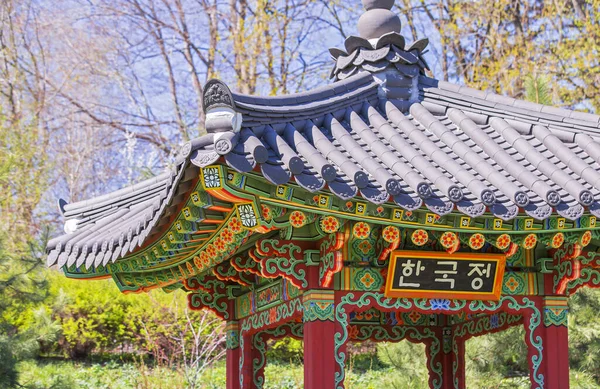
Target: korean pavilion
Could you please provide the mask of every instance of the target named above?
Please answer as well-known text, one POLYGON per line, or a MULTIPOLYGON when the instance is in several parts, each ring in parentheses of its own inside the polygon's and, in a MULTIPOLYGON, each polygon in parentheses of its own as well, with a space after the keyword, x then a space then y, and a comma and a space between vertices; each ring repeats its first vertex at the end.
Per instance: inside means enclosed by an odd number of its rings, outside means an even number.
POLYGON ((173 168, 147 181, 81 202, 58 201, 67 232, 48 243, 48 265, 62 268, 67 277, 82 279, 112 278, 123 293, 137 293, 159 288, 165 291, 185 290, 191 310, 210 309, 227 324, 227 389, 252 389, 269 387, 264 378, 266 340, 289 336, 304 340, 304 384, 307 389, 344 389, 348 342, 405 340, 425 345, 430 388, 465 388, 465 342, 470 338, 523 325, 532 388, 569 388, 568 333, 568 297, 581 287, 600 287, 600 232, 596 223, 600 213, 600 116, 541 105, 426 77, 425 39, 408 44, 400 33, 400 20, 392 10, 393 0, 363 0, 365 11, 358 21, 359 36, 348 37, 344 49, 330 49, 333 58, 332 83, 303 93, 271 97, 234 94, 222 81, 212 80, 205 85, 203 99, 207 134, 182 145, 173 168))

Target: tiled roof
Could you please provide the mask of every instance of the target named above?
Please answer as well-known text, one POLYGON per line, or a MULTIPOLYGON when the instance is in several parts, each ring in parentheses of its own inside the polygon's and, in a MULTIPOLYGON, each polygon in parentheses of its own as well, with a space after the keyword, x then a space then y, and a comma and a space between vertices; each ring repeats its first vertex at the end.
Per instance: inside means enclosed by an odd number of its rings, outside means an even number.
POLYGON ((192 180, 198 178, 198 167, 189 164, 189 155, 195 147, 201 147, 212 142, 212 136, 206 136, 199 141, 187 143, 183 148, 185 155, 181 155, 173 169, 168 169, 165 173, 139 183, 105 195, 70 204, 61 199, 58 205, 65 219, 65 234, 50 240, 47 246, 47 262, 49 267, 55 264, 59 266, 76 264, 79 268, 82 264, 87 268, 100 266, 125 256, 152 240, 151 236, 165 223, 169 221, 169 217, 186 198, 185 193, 190 189, 192 180))
POLYGON ((107 195, 74 204, 60 204, 70 232, 51 241, 48 246, 48 264, 97 266, 122 257, 151 241, 153 235, 183 201, 200 167, 215 163, 221 158, 233 169, 243 173, 258 169, 267 180, 277 185, 292 181, 310 191, 327 190, 344 200, 359 196, 378 204, 391 201, 408 210, 425 206, 440 216, 456 209, 473 218, 488 212, 507 221, 524 212, 538 219, 545 219, 555 212, 569 219, 577 219, 587 210, 599 217, 600 163, 599 116, 545 106, 467 88, 417 75, 418 101, 400 100, 397 93, 368 73, 359 74, 306 93, 279 97, 260 97, 232 94, 232 107, 241 117, 241 129, 211 133, 186 144, 174 170, 152 179, 107 195))
POLYGON ((597 201, 600 187, 599 145, 594 139, 598 130, 598 121, 595 115, 553 108, 483 92, 419 76, 419 102, 396 104, 378 95, 377 84, 367 72, 333 84, 339 92, 335 94, 331 86, 301 97, 263 98, 233 95, 237 111, 243 114, 242 128, 232 149, 223 154, 227 164, 242 173, 259 167, 266 178, 274 184, 282 184, 293 178, 299 185, 311 191, 326 188, 345 200, 359 195, 376 204, 392 200, 408 210, 424 205, 440 216, 456 209, 470 216, 482 215, 487 210, 506 221, 516 216, 520 209, 538 219, 545 219, 555 212, 570 219, 577 219, 587 207, 592 213, 600 213, 600 207, 597 201))

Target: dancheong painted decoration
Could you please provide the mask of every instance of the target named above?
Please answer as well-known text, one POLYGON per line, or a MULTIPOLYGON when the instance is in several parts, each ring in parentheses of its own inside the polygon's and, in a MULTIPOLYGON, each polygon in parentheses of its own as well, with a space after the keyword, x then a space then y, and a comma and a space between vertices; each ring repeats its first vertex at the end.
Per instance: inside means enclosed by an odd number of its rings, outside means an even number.
POLYGON ((48 265, 62 268, 67 277, 82 279, 112 278, 123 293, 137 293, 159 288, 167 292, 184 289, 192 309, 210 309, 227 323, 227 389, 269 387, 263 376, 266 340, 286 336, 304 339, 305 389, 344 389, 348 342, 405 340, 425 344, 430 388, 465 388, 464 343, 470 338, 516 326, 524 326, 531 388, 565 389, 569 384, 567 321, 569 295, 583 287, 600 287, 600 232, 596 222, 600 214, 600 116, 541 105, 428 78, 424 39, 408 44, 400 33, 400 23, 389 0, 364 0, 366 11, 359 21, 359 35, 347 38, 344 49, 330 49, 334 62, 329 84, 304 93, 269 98, 232 93, 224 82, 213 80, 205 85, 203 102, 207 134, 184 144, 172 168, 157 177, 106 195, 76 203, 59 202, 67 233, 48 242, 48 265))

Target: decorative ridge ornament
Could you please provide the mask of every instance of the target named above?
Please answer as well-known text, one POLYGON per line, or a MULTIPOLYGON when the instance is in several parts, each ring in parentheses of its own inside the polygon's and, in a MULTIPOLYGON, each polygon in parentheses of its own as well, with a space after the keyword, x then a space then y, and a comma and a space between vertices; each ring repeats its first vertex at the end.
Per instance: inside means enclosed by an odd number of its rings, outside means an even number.
MULTIPOLYGON (((372 73, 398 73, 403 78, 416 78, 420 74, 424 74, 429 68, 422 55, 428 43, 428 39, 422 39, 415 42, 411 45, 406 45, 404 37, 400 34, 401 22, 398 16, 391 10, 394 4, 394 0, 362 0, 363 5, 367 11, 360 17, 358 24, 359 36, 349 36, 345 42, 345 51, 335 48, 329 50, 336 63, 330 77, 337 81, 345 79, 363 70, 372 73)), ((401 81, 395 80, 397 85, 390 85, 394 88, 403 87, 403 90, 409 89, 406 84, 401 81)))
POLYGON ((227 107, 235 109, 235 104, 230 90, 226 84, 219 80, 215 79, 210 79, 205 86, 202 101, 202 105, 204 113, 208 113, 211 108, 216 107, 227 107))
MULTIPOLYGON (((205 84, 202 99, 202 104, 203 110, 206 116, 205 125, 207 133, 220 133, 230 131, 234 133, 240 132, 242 121, 242 117, 236 110, 236 106, 231 92, 228 86, 220 80, 212 79, 205 84)), ((218 143, 218 135, 214 141, 218 143)), ((223 153, 223 146, 221 145, 220 149, 223 153)))

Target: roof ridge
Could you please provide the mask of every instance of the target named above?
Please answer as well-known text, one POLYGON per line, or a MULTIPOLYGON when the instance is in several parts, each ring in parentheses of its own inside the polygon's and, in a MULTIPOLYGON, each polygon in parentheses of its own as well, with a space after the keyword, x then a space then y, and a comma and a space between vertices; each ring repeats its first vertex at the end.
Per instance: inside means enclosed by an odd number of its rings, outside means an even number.
POLYGON ((273 105, 283 106, 288 105, 298 105, 304 103, 315 102, 315 97, 321 100, 331 97, 344 95, 370 83, 374 83, 375 81, 370 73, 366 72, 361 72, 344 80, 322 86, 306 91, 301 92, 275 96, 261 96, 231 92, 236 104, 273 105))

